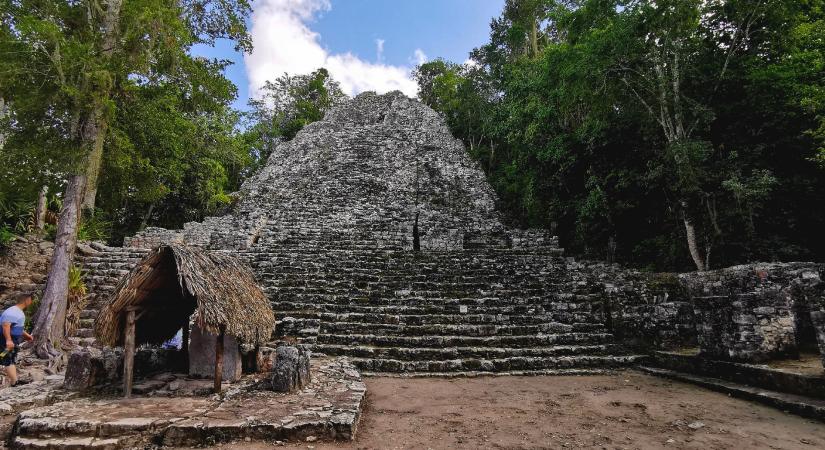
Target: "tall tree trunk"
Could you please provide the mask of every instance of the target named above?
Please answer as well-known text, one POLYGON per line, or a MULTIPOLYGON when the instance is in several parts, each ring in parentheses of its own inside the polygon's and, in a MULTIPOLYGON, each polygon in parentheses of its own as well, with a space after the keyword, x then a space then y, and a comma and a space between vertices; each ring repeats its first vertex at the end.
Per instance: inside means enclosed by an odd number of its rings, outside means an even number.
MULTIPOLYGON (((54 371, 58 371, 65 359, 62 346, 65 335, 65 319, 67 308, 69 270, 71 266, 77 241, 77 233, 82 209, 93 210, 97 188, 97 180, 100 168, 108 122, 105 105, 110 93, 107 88, 97 88, 92 96, 94 102, 89 109, 84 105, 77 105, 77 131, 81 149, 85 155, 84 165, 69 179, 64 198, 64 205, 59 218, 57 235, 46 287, 34 331, 35 339, 35 351, 40 358, 49 358, 49 368, 54 371), (87 194, 90 175, 94 184, 87 194)), ((103 33, 102 46, 99 50, 102 59, 100 63, 102 68, 108 68, 108 63, 116 48, 119 35, 120 12, 123 0, 106 0, 107 8, 103 23, 103 33)))
POLYGON ((682 201, 683 211, 683 218, 688 246, 691 256, 698 271, 704 271, 708 269, 707 262, 704 258, 699 245, 695 225, 686 207, 686 203, 682 201))
MULTIPOLYGON (((4 98, 0 95, 0 122, 8 115, 8 106, 6 103, 4 98)), ((6 136, 1 130, 0 133, 0 151, 4 147, 6 136)))
MULTIPOLYGON (((49 360, 49 369, 58 372, 64 361, 62 346, 65 335, 65 319, 67 308, 69 270, 71 266, 77 242, 77 234, 83 209, 83 202, 88 182, 87 176, 88 170, 82 170, 70 177, 64 196, 64 204, 58 220, 58 229, 51 264, 41 307, 46 309, 40 312, 34 329, 35 341, 35 350, 38 356, 49 360)), ((103 133, 106 124, 104 119, 102 106, 99 102, 88 115, 82 119, 78 128, 80 135, 81 148, 86 150, 87 157, 84 168, 90 165, 95 152, 103 146, 103 133)))
POLYGON ((45 223, 47 208, 47 200, 48 186, 44 184, 39 191, 38 195, 38 199, 35 212, 35 228, 42 231, 45 227, 45 223))
POLYGON ((83 174, 71 176, 66 188, 63 207, 59 219, 51 265, 44 294, 40 304, 37 320, 33 332, 35 339, 35 351, 38 356, 45 359, 49 359, 49 368, 55 372, 59 371, 63 361, 62 345, 65 334, 65 318, 67 306, 68 282, 68 275, 76 247, 81 200, 86 184, 86 178, 83 174))
POLYGON ((538 41, 537 43, 538 37, 538 18, 534 17, 531 25, 530 34, 530 42, 532 54, 534 58, 538 56, 538 41))
POLYGON ((155 203, 154 202, 150 204, 150 205, 140 224, 138 231, 143 231, 147 226, 155 207, 155 203))
MULTIPOLYGON (((106 91, 100 93, 93 113, 95 132, 94 144, 87 155, 86 168, 87 185, 83 198, 82 210, 93 215, 96 197, 99 175, 103 157, 103 146, 108 126, 103 106, 104 102, 103 98, 107 98, 110 93, 106 91)), ((106 0, 107 8, 103 23, 103 39, 101 51, 104 61, 108 61, 115 51, 120 34, 119 25, 120 13, 123 0, 106 0)))
POLYGON ((102 160, 104 139, 108 125, 102 117, 98 117, 96 125, 98 137, 93 146, 87 160, 86 173, 87 183, 82 203, 82 211, 90 215, 94 214, 98 181, 102 160))

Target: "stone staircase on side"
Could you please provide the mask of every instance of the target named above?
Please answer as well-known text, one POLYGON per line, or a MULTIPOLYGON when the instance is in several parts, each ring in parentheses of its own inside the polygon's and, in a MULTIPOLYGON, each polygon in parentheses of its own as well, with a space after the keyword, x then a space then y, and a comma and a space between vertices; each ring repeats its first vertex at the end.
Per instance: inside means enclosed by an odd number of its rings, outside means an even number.
POLYGON ((119 281, 145 256, 149 253, 148 249, 128 247, 111 247, 94 243, 83 253, 79 253, 76 257, 76 263, 81 267, 88 292, 87 305, 81 313, 79 325, 72 339, 76 343, 84 346, 93 344, 95 340, 93 326, 100 309, 119 281))

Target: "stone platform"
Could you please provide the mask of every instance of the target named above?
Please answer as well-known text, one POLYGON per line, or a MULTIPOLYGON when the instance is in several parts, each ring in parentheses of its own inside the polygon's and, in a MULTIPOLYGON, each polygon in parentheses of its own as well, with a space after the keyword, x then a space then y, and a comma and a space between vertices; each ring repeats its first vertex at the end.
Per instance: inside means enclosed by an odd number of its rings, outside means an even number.
POLYGON ((350 440, 354 438, 366 389, 357 370, 344 358, 319 358, 312 362, 312 381, 306 388, 291 395, 255 389, 258 377, 249 376, 228 387, 222 395, 119 398, 82 398, 27 410, 18 416, 16 433, 11 442, 14 448, 45 449, 103 448, 108 449, 141 447, 151 444, 169 446, 209 446, 219 443, 246 439, 260 441, 350 440))
POLYGON ((776 360, 763 364, 745 363, 714 359, 703 356, 694 349, 683 349, 679 351, 658 351, 639 369, 650 374, 695 384, 736 397, 754 401, 809 418, 825 421, 825 371, 821 368, 819 355, 809 354, 793 359, 776 360))

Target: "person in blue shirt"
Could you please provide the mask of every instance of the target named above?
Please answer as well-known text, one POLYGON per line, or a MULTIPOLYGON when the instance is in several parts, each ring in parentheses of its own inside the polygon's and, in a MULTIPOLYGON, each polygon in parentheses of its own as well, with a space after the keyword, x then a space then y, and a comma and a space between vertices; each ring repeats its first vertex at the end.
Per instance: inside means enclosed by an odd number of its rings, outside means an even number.
POLYGON ((25 320, 25 315, 24 310, 33 304, 33 299, 31 293, 23 293, 17 295, 15 299, 16 304, 6 309, 0 316, 0 323, 5 341, 5 346, 0 354, 0 365, 5 366, 5 373, 9 378, 13 387, 18 383, 18 378, 16 366, 16 358, 20 342, 24 339, 28 341, 33 341, 33 336, 28 333, 24 330, 25 320))

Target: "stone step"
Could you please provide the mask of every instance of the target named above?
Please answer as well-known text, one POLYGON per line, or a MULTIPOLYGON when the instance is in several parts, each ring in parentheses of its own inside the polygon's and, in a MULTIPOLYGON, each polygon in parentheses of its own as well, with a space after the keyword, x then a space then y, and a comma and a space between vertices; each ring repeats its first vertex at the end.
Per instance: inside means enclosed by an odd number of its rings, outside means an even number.
POLYGON ((123 444, 120 439, 114 438, 77 437, 34 438, 22 436, 17 436, 12 440, 11 447, 15 449, 28 450, 82 450, 86 449, 107 450, 117 450, 123 448, 123 444))
POLYGON ((91 328, 78 328, 75 332, 74 336, 81 338, 89 338, 93 339, 95 337, 94 330, 91 328))
POLYGON ((620 356, 582 356, 539 357, 473 358, 446 360, 422 360, 408 361, 393 359, 349 358, 352 363, 361 370, 369 372, 402 372, 406 373, 429 372, 500 372, 557 369, 583 369, 592 368, 601 369, 627 367, 644 358, 636 355, 620 356))
MULTIPOLYGON (((376 249, 367 249, 366 255, 382 255, 424 262, 431 260, 440 259, 454 261, 468 260, 467 256, 476 259, 482 259, 495 257, 520 256, 553 256, 552 260, 563 262, 565 258, 556 256, 558 250, 551 247, 535 247, 531 248, 493 248, 471 249, 458 249, 447 251, 424 250, 419 252, 405 251, 390 252, 376 249)), ((278 246, 268 246, 263 242, 261 242, 252 249, 242 252, 246 255, 258 257, 279 256, 287 256, 292 253, 278 246)), ((340 249, 326 249, 307 244, 305 253, 335 253, 350 254, 354 251, 348 248, 340 249)), ((341 241, 338 237, 319 242, 334 244, 341 241)), ((316 243, 306 239, 302 242, 316 243)), ((296 242, 301 242, 299 238, 296 242)))
POLYGON ((419 282, 415 281, 385 282, 378 280, 363 280, 344 278, 337 280, 328 279, 318 275, 285 279, 275 274, 258 282, 264 291, 271 292, 305 294, 323 294, 352 295, 357 293, 377 297, 436 297, 477 296, 486 294, 490 296, 527 297, 531 296, 554 297, 580 297, 584 299, 588 296, 598 295, 602 292, 583 288, 579 289, 575 287, 544 282, 537 282, 526 284, 508 281, 506 286, 497 282, 475 283, 455 283, 432 281, 419 282))
POLYGON ((82 337, 72 336, 68 339, 74 344, 81 347, 93 347, 98 345, 96 339, 94 338, 82 337))
POLYGON ((825 400, 815 399, 794 394, 783 393, 711 377, 689 374, 671 370, 644 366, 639 367, 644 372, 654 375, 675 380, 694 384, 735 397, 754 401, 805 417, 825 422, 825 400))
POLYGON ((78 327, 81 328, 92 328, 94 325, 95 318, 83 318, 83 312, 88 311, 93 311, 88 309, 81 312, 81 318, 78 323, 78 327))
POLYGON ((379 324, 352 322, 322 322, 320 328, 322 334, 352 333, 356 334, 377 333, 388 336, 430 336, 434 335, 473 336, 510 336, 573 332, 601 332, 605 329, 601 323, 564 323, 552 322, 535 325, 497 325, 493 324, 477 325, 462 324, 412 325, 379 324))
POLYGON ((487 298, 465 299, 429 299, 425 300, 373 302, 372 299, 357 300, 353 299, 333 299, 315 297, 284 301, 278 300, 271 302, 272 306, 276 313, 298 311, 332 314, 354 314, 400 316, 459 315, 485 314, 510 316, 551 314, 556 313, 577 313, 596 314, 601 308, 601 302, 595 303, 573 304, 560 302, 544 301, 536 298, 524 299, 495 299, 487 298))
MULTIPOLYGON (((593 320, 587 313, 581 317, 585 320, 591 319, 590 322, 578 321, 578 316, 561 315, 521 316, 503 316, 495 321, 481 321, 463 320, 466 316, 439 316, 428 318, 424 316, 378 316, 373 319, 365 319, 366 315, 329 314, 277 312, 278 321, 293 327, 310 327, 317 328, 326 323, 324 331, 334 331, 339 328, 334 324, 356 324, 349 331, 364 329, 372 332, 389 330, 388 334, 398 334, 398 330, 407 327, 419 327, 414 331, 404 330, 406 334, 428 334, 434 331, 444 334, 463 334, 467 331, 473 335, 479 334, 472 330, 481 328, 486 332, 490 326, 513 327, 534 327, 526 331, 537 330, 541 333, 582 332, 600 332, 605 330, 602 322, 593 320), (422 323, 416 320, 404 321, 408 317, 427 319, 422 323), (563 322, 557 319, 574 319, 563 322)), ((504 332, 494 334, 508 335, 513 333, 504 332)), ((515 328, 521 333, 525 328, 515 328)))
POLYGON ((317 342, 321 344, 330 344, 360 346, 391 347, 422 348, 467 347, 534 347, 564 345, 595 345, 611 343, 614 339, 610 333, 561 333, 541 335, 507 336, 441 336, 437 335, 421 336, 391 336, 372 334, 327 334, 319 334, 317 342))
POLYGON ((271 271, 279 274, 305 271, 314 272, 332 269, 337 269, 351 273, 369 274, 379 270, 391 275, 396 275, 405 272, 415 275, 450 276, 483 276, 500 273, 512 276, 550 275, 562 278, 569 278, 570 274, 566 272, 567 267, 556 262, 537 260, 523 260, 509 258, 505 261, 493 258, 489 260, 474 260, 472 265, 455 263, 455 262, 434 260, 426 263, 412 262, 384 257, 374 258, 363 257, 353 253, 337 256, 327 254, 293 253, 288 256, 274 256, 263 258, 244 258, 249 264, 264 271, 271 271))
POLYGON ((515 370, 498 372, 484 371, 461 371, 439 372, 414 372, 410 373, 361 371, 361 375, 365 377, 415 378, 462 378, 510 376, 583 376, 610 375, 615 373, 615 369, 586 368, 588 369, 552 369, 530 370, 515 370))
POLYGON ((343 274, 368 276, 380 273, 391 278, 407 274, 416 277, 440 277, 447 280, 463 277, 491 277, 497 274, 528 279, 538 276, 562 280, 570 279, 565 267, 551 264, 534 265, 527 261, 512 261, 506 262, 511 269, 502 266, 502 261, 493 261, 483 262, 477 266, 456 266, 444 263, 435 263, 424 265, 410 265, 390 260, 343 259, 320 255, 302 255, 301 259, 274 258, 267 260, 247 260, 251 266, 256 268, 261 272, 270 272, 277 275, 308 275, 321 273, 325 271, 336 272, 343 274))
POLYGON ((316 274, 293 276, 286 276, 277 274, 259 276, 261 286, 266 290, 287 290, 291 288, 309 288, 329 290, 342 289, 354 289, 379 294, 394 296, 402 292, 407 292, 411 293, 420 292, 472 293, 487 292, 513 294, 522 296, 526 294, 540 295, 567 294, 579 294, 583 295, 600 293, 586 288, 581 289, 558 283, 550 283, 545 280, 531 280, 523 282, 499 276, 493 281, 467 282, 443 281, 436 280, 416 281, 410 278, 397 281, 384 281, 377 275, 371 279, 357 278, 347 276, 335 277, 316 274), (507 285, 501 284, 501 280, 507 280, 507 285))
POLYGON ((309 296, 331 300, 331 303, 343 303, 389 305, 396 304, 411 306, 433 304, 443 304, 443 302, 452 300, 461 304, 492 304, 498 306, 506 306, 512 304, 551 304, 563 302, 568 303, 593 303, 597 301, 597 294, 585 294, 550 292, 538 289, 494 289, 465 291, 447 290, 408 290, 404 289, 381 291, 364 290, 351 285, 333 286, 316 286, 284 287, 274 288, 264 287, 263 291, 274 301, 298 299, 309 296))
MULTIPOLYGON (((307 320, 320 320, 331 323, 344 322, 352 322, 364 324, 420 325, 541 325, 553 322, 553 314, 470 314, 388 314, 377 312, 375 313, 321 313, 305 316, 307 320)), ((574 331, 575 325, 567 324, 557 324, 566 331, 574 331)), ((302 318, 298 315, 281 312, 282 317, 289 315, 295 318, 302 318)))
POLYGON ((88 284, 99 285, 109 285, 113 286, 117 284, 123 276, 109 275, 93 275, 88 275, 84 278, 88 284))
POLYGON ((449 360, 475 358, 482 359, 496 359, 520 357, 548 357, 586 355, 592 356, 601 355, 606 355, 617 352, 620 350, 609 345, 574 345, 543 347, 515 348, 489 347, 459 347, 425 348, 383 347, 353 346, 329 344, 316 344, 313 350, 332 356, 345 356, 358 358, 381 359, 392 359, 405 361, 426 360, 449 360))

